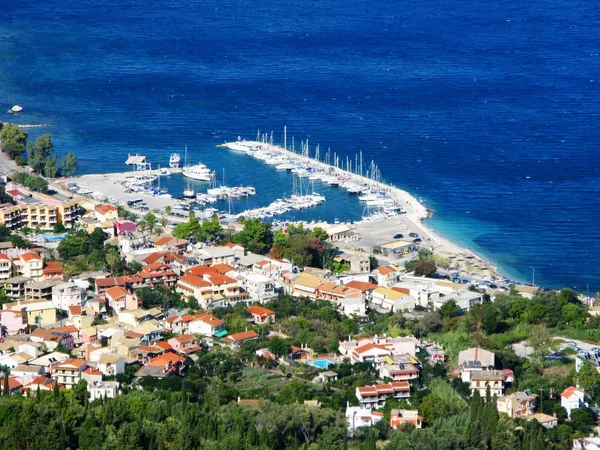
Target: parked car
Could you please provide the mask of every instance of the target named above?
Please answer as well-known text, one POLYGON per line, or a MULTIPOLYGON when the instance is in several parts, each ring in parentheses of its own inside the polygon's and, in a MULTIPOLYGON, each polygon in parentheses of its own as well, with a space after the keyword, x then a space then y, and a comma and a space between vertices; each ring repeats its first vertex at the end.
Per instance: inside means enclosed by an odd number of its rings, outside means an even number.
POLYGON ((419 238, 416 238, 415 240, 414 238, 412 242, 415 243, 420 243, 423 241, 419 238))
POLYGON ((393 239, 401 239, 405 236, 403 234, 399 233, 397 235, 396 233, 393 237, 393 239))
POLYGON ((418 237, 418 234, 414 232, 410 232, 412 233, 409 233, 409 237, 413 237, 414 238, 418 237))

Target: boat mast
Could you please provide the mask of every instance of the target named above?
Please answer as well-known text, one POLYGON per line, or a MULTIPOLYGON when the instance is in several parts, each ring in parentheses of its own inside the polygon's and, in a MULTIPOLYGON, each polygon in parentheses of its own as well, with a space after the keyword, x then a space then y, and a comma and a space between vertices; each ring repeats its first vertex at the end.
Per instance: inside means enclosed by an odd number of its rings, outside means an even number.
POLYGON ((284 149, 287 150, 287 126, 284 126, 284 149))

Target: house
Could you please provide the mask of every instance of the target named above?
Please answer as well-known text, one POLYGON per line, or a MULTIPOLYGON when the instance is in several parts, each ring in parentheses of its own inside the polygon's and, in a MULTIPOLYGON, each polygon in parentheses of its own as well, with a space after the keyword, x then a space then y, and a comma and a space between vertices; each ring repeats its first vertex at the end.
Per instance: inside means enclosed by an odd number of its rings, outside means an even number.
POLYGON ((15 376, 11 377, 9 376, 7 380, 8 386, 8 393, 5 392, 5 383, 3 382, 0 386, 1 387, 0 391, 1 391, 3 395, 13 395, 21 389, 23 385, 18 380, 15 376))
POLYGON ((392 409, 390 413, 390 427, 394 429, 401 428, 408 424, 419 430, 422 426, 422 417, 418 415, 418 410, 412 410, 392 409))
POLYGON ((380 412, 371 410, 373 409, 358 407, 352 407, 348 405, 347 406, 345 414, 349 435, 353 434, 352 432, 360 427, 368 427, 376 425, 383 417, 384 413, 380 412))
POLYGON ((389 362, 379 368, 379 377, 382 379, 388 378, 394 381, 407 381, 419 378, 420 371, 417 365, 411 363, 405 362, 390 364, 389 362))
POLYGON ((471 395, 473 395, 475 391, 478 391, 481 397, 485 398, 487 393, 487 389, 490 388, 490 395, 493 396, 501 397, 504 392, 505 376, 502 370, 480 370, 478 371, 474 371, 470 373, 470 385, 471 395))
POLYGON ((195 255, 201 264, 211 266, 218 264, 226 264, 231 265, 235 264, 236 256, 236 251, 229 247, 205 247, 201 249, 195 255))
POLYGON ((172 338, 167 341, 176 352, 186 355, 194 353, 200 350, 199 341, 194 335, 183 335, 176 337, 172 338))
POLYGON ((393 382, 391 383, 368 386, 357 387, 355 394, 357 399, 359 400, 360 406, 368 409, 383 407, 388 398, 401 399, 405 399, 410 397, 410 386, 408 382, 403 381, 401 382, 393 382))
POLYGON ((393 312, 408 311, 414 310, 415 306, 415 299, 411 296, 402 292, 387 288, 380 287, 371 292, 371 304, 384 310, 393 312))
POLYGON ((109 306, 115 311, 124 310, 134 310, 138 308, 138 302, 136 297, 128 292, 125 288, 119 286, 115 286, 106 290, 104 294, 109 306))
POLYGON ((528 391, 524 392, 516 392, 506 396, 497 398, 496 405, 498 412, 507 414, 510 418, 526 418, 534 414, 535 408, 535 401, 538 396, 528 391))
POLYGON ((13 277, 0 281, 5 294, 9 298, 16 301, 24 297, 25 293, 25 285, 32 280, 26 277, 19 276, 17 277, 13 277))
POLYGON ((495 366, 495 353, 477 347, 475 348, 471 348, 460 352, 458 359, 459 372, 461 377, 464 382, 470 382, 472 373, 488 370, 493 370, 495 366))
POLYGON ((30 338, 32 342, 43 343, 49 351, 54 351, 60 344, 71 351, 74 346, 74 339, 72 335, 68 333, 54 331, 40 328, 36 328, 32 333, 30 338))
POLYGON ((276 296, 275 287, 273 280, 267 276, 257 273, 252 272, 248 273, 242 274, 241 278, 243 286, 251 300, 255 301, 264 302, 276 296))
POLYGON ((115 381, 94 381, 93 383, 89 383, 87 388, 89 395, 89 401, 91 402, 98 399, 102 399, 115 398, 119 393, 119 383, 115 381))
POLYGON ((52 297, 52 288, 56 285, 62 282, 58 280, 42 280, 30 282, 25 285, 25 298, 28 300, 46 300, 50 301, 52 297))
POLYGON ((23 333, 27 327, 27 320, 25 315, 22 311, 16 310, 0 310, 0 337, 4 337, 8 335, 14 335, 23 333))
POLYGON ((572 450, 600 450, 600 437, 590 437, 578 438, 573 440, 572 450))
POLYGON ((165 329, 169 332, 177 334, 187 334, 192 332, 189 328, 190 323, 195 320, 195 316, 187 314, 180 316, 176 315, 168 318, 164 321, 165 329))
POLYGON ((372 272, 373 275, 376 280, 379 287, 386 288, 390 288, 397 283, 400 274, 399 270, 393 267, 389 266, 380 266, 372 272))
POLYGON ((39 356, 44 353, 44 344, 39 342, 29 341, 24 342, 20 342, 15 345, 15 353, 24 353, 29 355, 33 358, 37 358, 39 356))
POLYGON ((414 278, 408 279, 408 277, 393 286, 393 289, 410 295, 415 299, 416 304, 425 308, 434 308, 439 304, 440 298, 440 290, 435 285, 435 283, 419 278, 414 278))
POLYGON ((108 289, 116 286, 134 289, 138 287, 142 287, 144 282, 143 278, 137 274, 132 275, 126 275, 118 277, 100 278, 95 280, 96 289, 96 293, 101 294, 105 292, 108 289))
POLYGON ((357 254, 350 258, 350 272, 357 274, 365 274, 370 272, 370 260, 368 256, 364 256, 357 254))
MULTIPOLYGON (((150 246, 150 241, 147 233, 136 230, 134 231, 125 231, 118 235, 120 251, 124 254, 129 254, 136 250, 142 249, 150 246)), ((119 228, 117 224, 117 233, 119 228)))
POLYGON ((70 306, 81 306, 82 294, 80 287, 75 282, 66 282, 52 286, 51 297, 51 301, 58 310, 68 311, 70 306))
POLYGON ((44 373, 44 369, 39 366, 20 364, 11 369, 10 375, 18 380, 22 385, 26 385, 30 383, 37 377, 44 373))
POLYGON ((176 291, 186 296, 192 296, 197 299, 202 308, 206 310, 215 307, 219 307, 245 300, 247 299, 247 294, 241 291, 236 279, 218 273, 216 270, 212 272, 204 274, 202 277, 194 275, 185 275, 180 278, 176 286, 176 291))
POLYGON ((188 328, 189 334, 200 334, 206 336, 211 336, 218 335, 224 332, 225 328, 225 321, 217 318, 211 314, 205 313, 194 316, 193 320, 189 322, 188 328))
POLYGON ((379 366, 389 362, 385 357, 390 357, 407 354, 413 357, 416 355, 417 341, 414 337, 382 338, 375 337, 373 338, 367 338, 356 341, 341 341, 338 350, 344 357, 348 357, 353 364, 360 362, 369 362, 375 366, 379 366))
POLYGON ((328 280, 318 277, 312 275, 307 273, 302 273, 296 280, 292 281, 290 288, 290 294, 295 297, 306 297, 312 299, 316 299, 318 295, 318 286, 323 283, 328 281, 328 280))
POLYGON ((583 390, 579 388, 571 386, 564 390, 561 394, 561 406, 564 407, 567 412, 568 417, 570 417, 573 410, 575 409, 587 407, 587 403, 585 401, 585 394, 583 390))
POLYGON ((40 375, 33 379, 30 383, 25 386, 25 389, 29 391, 30 393, 35 392, 39 389, 41 391, 50 391, 54 389, 56 383, 52 379, 51 377, 44 375, 40 375))
POLYGON ((124 358, 117 354, 108 352, 101 355, 98 361, 97 367, 100 372, 107 376, 114 376, 121 373, 124 373, 125 369, 125 358, 124 358))
POLYGON ((88 389, 91 384, 95 382, 101 382, 103 378, 103 373, 97 369, 94 368, 90 366, 89 366, 81 373, 82 380, 86 381, 88 385, 88 389))
POLYGON ((233 251, 237 260, 244 257, 245 255, 245 249, 241 244, 233 243, 230 242, 223 245, 227 247, 233 251))
POLYGON ((346 285, 338 284, 332 281, 327 281, 319 284, 316 289, 317 298, 330 301, 339 306, 340 301, 348 299, 357 299, 362 300, 362 293, 357 289, 355 289, 346 285))
POLYGON ((224 338, 223 337, 223 341, 229 344, 233 348, 239 347, 245 342, 254 339, 258 339, 258 334, 253 330, 248 331, 242 332, 230 335, 224 338))
POLYGON ((346 298, 338 301, 338 306, 341 310, 344 315, 349 317, 352 316, 366 316, 366 305, 365 301, 361 298, 346 298))
POLYGON ((72 388, 76 386, 81 379, 81 375, 83 371, 87 366, 87 362, 79 359, 69 359, 59 363, 52 368, 52 378, 58 383, 65 386, 67 388, 72 388))
POLYGON ((174 353, 170 352, 166 352, 151 359, 135 373, 137 377, 150 376, 156 378, 164 378, 176 375, 184 375, 187 367, 185 363, 185 358, 174 353))
POLYGON ((52 262, 47 262, 43 269, 42 274, 42 278, 45 280, 63 280, 64 277, 62 265, 59 261, 50 261, 52 262))
POLYGON ((113 221, 118 221, 118 211, 116 206, 109 204, 100 204, 95 207, 95 216, 96 220, 100 222, 113 221))
POLYGON ((529 421, 533 420, 537 420, 542 426, 548 429, 555 428, 558 424, 558 420, 556 415, 551 416, 546 414, 540 413, 534 413, 525 419, 529 421))
POLYGON ((169 235, 165 235, 160 237, 154 241, 155 248, 156 247, 162 251, 174 250, 179 251, 185 249, 188 243, 186 239, 179 239, 169 235))
POLYGON ((390 242, 380 245, 379 249, 383 255, 391 257, 396 257, 399 255, 407 254, 414 251, 418 250, 418 245, 412 242, 408 241, 400 240, 390 242))
POLYGON ((467 288, 461 285, 461 289, 440 297, 433 302, 433 307, 437 309, 441 308, 446 303, 453 300, 459 308, 464 311, 467 311, 474 305, 483 303, 483 298, 484 294, 479 292, 471 291, 467 288))
POLYGON ((246 308, 246 310, 252 315, 252 319, 254 323, 258 325, 270 323, 274 323, 276 315, 275 316, 275 311, 257 305, 253 305, 246 308))
POLYGON ((33 252, 27 252, 22 254, 14 260, 19 275, 30 278, 41 278, 43 274, 43 261, 42 257, 38 254, 33 252))
POLYGON ((21 301, 23 302, 7 303, 3 304, 5 309, 16 310, 21 310, 26 316, 27 324, 31 326, 32 325, 41 326, 53 324, 56 322, 56 309, 51 301, 21 301))
POLYGON ((166 264, 158 262, 154 262, 144 266, 138 275, 143 279, 144 284, 150 287, 155 287, 160 285, 169 286, 174 286, 177 281, 177 275, 171 267, 166 264))
POLYGON ((374 290, 378 288, 378 285, 371 283, 353 280, 346 283, 346 286, 356 289, 358 289, 361 293, 363 301, 367 301, 370 300, 371 294, 374 290))
POLYGON ((356 230, 351 228, 345 224, 335 224, 327 227, 323 230, 327 233, 329 243, 330 242, 353 242, 359 240, 359 235, 356 230))

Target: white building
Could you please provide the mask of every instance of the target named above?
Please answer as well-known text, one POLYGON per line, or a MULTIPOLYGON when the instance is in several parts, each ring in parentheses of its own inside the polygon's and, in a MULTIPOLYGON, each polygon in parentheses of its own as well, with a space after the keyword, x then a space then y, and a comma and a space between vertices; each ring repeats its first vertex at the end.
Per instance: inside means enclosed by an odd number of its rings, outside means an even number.
POLYGON ((561 406, 565 408, 569 417, 570 417, 573 410, 575 409, 587 407, 587 404, 585 402, 584 395, 585 395, 583 390, 579 388, 571 386, 563 391, 561 394, 561 406))
POLYGON ((274 283, 272 279, 264 275, 252 272, 248 273, 242 275, 242 280, 243 286, 247 292, 251 300, 263 303, 276 296, 274 283))
POLYGON ((366 408, 347 406, 345 414, 349 433, 350 434, 359 427, 364 427, 373 426, 383 419, 383 413, 366 408))
POLYGON ((69 306, 81 306, 82 296, 81 290, 78 285, 73 282, 65 282, 52 287, 52 294, 51 301, 57 309, 67 311, 69 306))
POLYGON ((91 402, 97 399, 106 398, 115 398, 119 393, 119 383, 115 381, 107 381, 97 382, 97 381, 88 385, 89 401, 91 402))

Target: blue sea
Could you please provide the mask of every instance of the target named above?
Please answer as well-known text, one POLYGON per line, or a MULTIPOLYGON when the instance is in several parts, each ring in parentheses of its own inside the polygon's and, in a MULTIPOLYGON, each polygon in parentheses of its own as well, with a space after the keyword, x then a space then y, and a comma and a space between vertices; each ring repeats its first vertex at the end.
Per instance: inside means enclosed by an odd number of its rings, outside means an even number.
MULTIPOLYGON (((457 0, 405 1, 324 0, 318 1, 263 0, 259 2, 176 0, 98 0, 94 2, 30 1, 4 2, 0 22, 0 112, 18 103, 26 110, 13 120, 23 124, 44 123, 54 127, 29 130, 31 137, 50 131, 59 154, 76 153, 82 173, 122 171, 128 154, 146 154, 152 163, 166 165, 170 153, 187 149, 190 162, 199 160, 226 177, 227 185, 255 185, 258 195, 246 203, 236 201, 233 208, 269 203, 292 189, 292 178, 248 156, 215 147, 226 140, 254 139, 258 130, 273 134, 275 143, 282 143, 284 124, 299 151, 300 141, 308 139, 312 154, 318 142, 322 156, 329 148, 344 161, 362 151, 367 162, 374 158, 386 180, 424 199, 436 215, 428 224, 446 236, 485 256, 511 278, 555 288, 566 286, 593 293, 600 289, 599 176, 600 106, 600 21, 596 3, 588 0, 489 2, 457 0)), ((353 220, 362 216, 362 206, 343 191, 323 186, 314 186, 327 196, 327 203, 296 218, 353 220)), ((184 186, 182 178, 163 180, 176 196, 184 186)))

